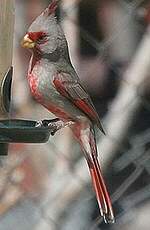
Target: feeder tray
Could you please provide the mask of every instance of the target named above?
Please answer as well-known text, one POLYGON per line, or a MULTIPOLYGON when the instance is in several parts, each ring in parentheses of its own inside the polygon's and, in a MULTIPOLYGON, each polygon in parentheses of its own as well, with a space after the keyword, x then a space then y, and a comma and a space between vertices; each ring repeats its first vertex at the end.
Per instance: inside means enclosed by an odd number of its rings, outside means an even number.
POLYGON ((46 125, 42 125, 38 126, 39 122, 30 120, 12 119, 8 119, 10 120, 0 120, 0 143, 43 143, 47 142, 52 131, 52 129, 46 125))

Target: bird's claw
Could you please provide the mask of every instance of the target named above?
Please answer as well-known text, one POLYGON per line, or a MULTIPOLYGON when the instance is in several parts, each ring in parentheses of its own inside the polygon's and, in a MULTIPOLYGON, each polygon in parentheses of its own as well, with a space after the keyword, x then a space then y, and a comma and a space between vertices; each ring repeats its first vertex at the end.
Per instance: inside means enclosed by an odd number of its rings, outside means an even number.
MULTIPOLYGON (((48 127, 50 127, 54 130, 51 132, 51 134, 53 137, 57 131, 64 127, 64 122, 57 118, 55 119, 54 119, 50 121, 49 120, 48 127)), ((48 122, 47 120, 46 122, 48 122)))
POLYGON ((63 122, 58 118, 54 118, 56 119, 46 120, 47 119, 40 121, 38 121, 35 127, 48 127, 52 129, 51 135, 54 136, 56 132, 62 128, 63 126, 63 122))
POLYGON ((38 121, 36 125, 36 127, 47 127, 52 129, 51 134, 53 137, 57 131, 67 126, 69 126, 73 124, 75 122, 71 121, 65 122, 59 119, 60 118, 54 118, 56 119, 46 120, 47 119, 40 121, 38 121))
POLYGON ((43 126, 43 122, 41 121, 37 121, 35 127, 37 128, 38 127, 42 127, 43 126))
POLYGON ((61 121, 60 120, 59 118, 55 118, 55 119, 48 120, 44 119, 46 120, 42 120, 42 125, 47 127, 51 127, 56 126, 57 122, 61 121))
POLYGON ((43 120, 37 121, 36 125, 34 126, 37 127, 43 127, 41 126, 47 127, 51 127, 56 126, 52 123, 56 123, 61 120, 58 118, 54 118, 56 119, 47 120, 43 120))
POLYGON ((51 133, 52 136, 54 136, 56 132, 63 128, 64 128, 73 124, 74 124, 74 121, 69 121, 65 122, 61 120, 58 118, 51 120, 45 120, 42 122, 46 122, 47 126, 53 129, 53 131, 51 133))

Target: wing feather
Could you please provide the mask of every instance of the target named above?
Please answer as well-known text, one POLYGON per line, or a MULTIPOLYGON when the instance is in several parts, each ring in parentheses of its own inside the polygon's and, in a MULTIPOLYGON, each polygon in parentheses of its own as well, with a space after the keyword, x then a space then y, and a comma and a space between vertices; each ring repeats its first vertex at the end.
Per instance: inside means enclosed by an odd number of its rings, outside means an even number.
POLYGON ((66 73, 58 73, 58 74, 54 76, 53 82, 56 89, 59 93, 70 100, 83 112, 96 124, 103 133, 105 133, 101 124, 99 117, 91 100, 91 99, 88 94, 82 86, 78 80, 73 81, 70 75, 66 73))

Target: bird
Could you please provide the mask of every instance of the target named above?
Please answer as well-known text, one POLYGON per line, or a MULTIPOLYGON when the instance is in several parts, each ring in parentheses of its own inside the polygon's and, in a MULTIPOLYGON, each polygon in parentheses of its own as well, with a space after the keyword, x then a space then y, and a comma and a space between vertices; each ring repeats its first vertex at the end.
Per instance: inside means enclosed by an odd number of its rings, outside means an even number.
POLYGON ((56 116, 63 124, 63 126, 69 126, 73 133, 73 135, 80 145, 88 166, 93 186, 96 196, 100 212, 100 215, 103 219, 105 223, 114 223, 115 220, 111 200, 106 187, 102 174, 101 168, 98 159, 98 153, 96 144, 95 129, 97 126, 104 134, 104 130, 101 124, 100 119, 89 95, 82 85, 70 58, 67 40, 57 17, 56 16, 56 10, 58 6, 58 0, 52 0, 48 6, 31 24, 21 42, 22 47, 29 49, 32 52, 27 75, 27 79, 31 93, 35 100, 56 116))

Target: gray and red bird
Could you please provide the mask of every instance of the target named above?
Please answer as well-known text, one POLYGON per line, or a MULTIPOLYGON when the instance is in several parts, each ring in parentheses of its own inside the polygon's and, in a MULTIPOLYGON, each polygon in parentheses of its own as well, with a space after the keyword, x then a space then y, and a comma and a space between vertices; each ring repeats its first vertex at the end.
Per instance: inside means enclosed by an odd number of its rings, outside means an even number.
POLYGON ((97 154, 97 150, 94 129, 97 125, 101 131, 104 132, 100 122, 100 119, 88 94, 82 85, 78 76, 70 60, 67 42, 64 33, 61 28, 55 15, 57 4, 57 0, 52 0, 49 6, 45 9, 43 13, 34 20, 23 39, 22 44, 23 47, 28 48, 32 51, 32 55, 29 66, 27 78, 33 97, 63 122, 65 127, 66 123, 69 125, 75 137, 79 141, 89 168, 100 211, 100 213, 106 223, 114 222, 114 217, 111 202, 102 176, 97 154))

